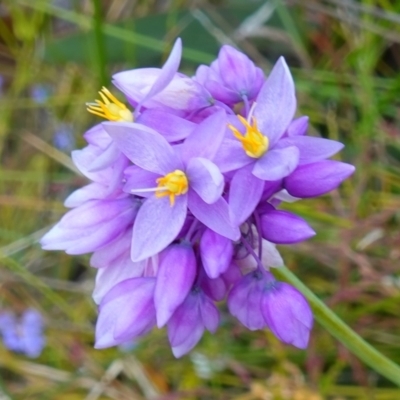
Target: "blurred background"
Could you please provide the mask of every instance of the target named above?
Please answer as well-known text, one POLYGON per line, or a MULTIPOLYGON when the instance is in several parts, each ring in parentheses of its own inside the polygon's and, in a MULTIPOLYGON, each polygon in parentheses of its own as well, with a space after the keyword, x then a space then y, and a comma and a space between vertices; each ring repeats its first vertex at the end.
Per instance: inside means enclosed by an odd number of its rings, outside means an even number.
POLYGON ((74 400, 131 399, 339 400, 346 399, 400 400, 400 389, 368 368, 316 323, 308 351, 302 351, 283 345, 266 331, 250 332, 222 310, 222 326, 215 335, 205 334, 200 344, 188 356, 176 361, 169 348, 165 331, 157 331, 131 346, 102 350, 92 349, 97 310, 91 298, 95 271, 89 267, 89 257, 42 251, 36 241, 64 214, 63 199, 86 182, 76 171, 69 156, 72 149, 84 147, 83 133, 100 120, 86 112, 85 102, 94 100, 103 83, 110 88, 111 75, 117 71, 147 66, 161 67, 177 35, 183 38, 184 50, 181 71, 191 76, 198 65, 211 63, 222 44, 232 44, 250 56, 266 73, 281 54, 286 58, 295 79, 300 114, 310 116, 310 134, 342 141, 347 145, 337 158, 357 166, 356 174, 330 195, 285 206, 308 220, 318 234, 305 244, 279 247, 288 267, 347 323, 377 349, 399 364, 400 360, 400 227, 400 2, 385 0, 246 0, 0 0, 0 315, 9 316, 23 330, 27 312, 37 311, 44 319, 43 337, 39 322, 30 334, 39 349, 34 353, 10 351, 6 341, 6 322, 0 320, 4 343, 0 345, 0 399, 74 400))

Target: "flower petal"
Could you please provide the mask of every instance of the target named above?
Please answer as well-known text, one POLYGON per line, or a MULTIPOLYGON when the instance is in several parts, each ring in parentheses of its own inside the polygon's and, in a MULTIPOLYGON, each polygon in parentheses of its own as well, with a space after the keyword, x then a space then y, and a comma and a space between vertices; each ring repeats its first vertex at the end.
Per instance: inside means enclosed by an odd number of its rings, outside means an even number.
POLYGON ((187 195, 181 195, 175 197, 175 203, 172 207, 168 197, 157 198, 154 196, 147 199, 139 210, 134 225, 133 232, 131 256, 133 261, 140 261, 153 255, 159 252, 169 245, 178 235, 184 223, 187 212, 187 195))
POLYGON ((64 206, 69 208, 73 208, 77 207, 90 200, 105 198, 109 193, 109 188, 101 184, 94 182, 72 192, 67 198, 64 202, 64 206))
POLYGON ((135 123, 113 122, 103 122, 104 128, 109 134, 115 142, 120 150, 135 164, 144 169, 161 175, 165 175, 177 169, 184 169, 177 157, 173 149, 164 137, 152 129, 140 124, 135 123))
POLYGON ((321 138, 305 136, 294 136, 292 137, 284 138, 280 140, 275 148, 283 148, 291 146, 296 146, 299 150, 300 154, 299 163, 300 165, 305 164, 316 162, 330 157, 340 151, 344 146, 343 144, 337 141, 321 138))
POLYGON ((283 57, 280 57, 268 77, 261 89, 256 101, 256 106, 254 110, 254 116, 257 121, 258 127, 262 133, 268 137, 270 142, 271 147, 275 144, 284 133, 292 120, 296 109, 296 102, 294 82, 288 67, 283 57))
POLYGON ((292 173, 298 165, 299 159, 299 151, 296 146, 291 146, 282 149, 270 150, 263 156, 257 160, 252 171, 254 175, 260 179, 271 181, 276 181, 285 177, 292 173))
POLYGON ((148 92, 139 104, 142 105, 149 99, 162 91, 171 82, 178 70, 181 58, 182 50, 182 43, 180 38, 177 38, 169 56, 167 60, 163 66, 160 73, 148 92))
POLYGON ((161 177, 160 175, 143 169, 135 165, 129 167, 125 170, 126 182, 123 189, 125 193, 135 194, 142 197, 148 197, 154 194, 151 192, 145 192, 139 190, 144 189, 156 188, 157 184, 156 180, 161 177))
POLYGON ((277 282, 274 286, 264 292, 261 304, 262 312, 265 320, 272 332, 282 341, 302 349, 306 348, 309 340, 310 331, 313 324, 313 317, 310 307, 302 294, 290 285, 282 282, 277 282))
POLYGON ((95 348, 99 349, 109 347, 124 342, 126 336, 132 339, 143 332, 154 317, 155 311, 153 305, 153 310, 149 310, 153 303, 153 295, 155 284, 155 278, 133 278, 121 282, 112 288, 103 299, 100 306, 100 311, 96 326, 96 337, 95 348), (114 334, 116 330, 117 335, 114 334))
MULTIPOLYGON (((130 260, 130 257, 125 257, 122 263, 119 261, 120 257, 115 257, 115 262, 107 267, 99 269, 96 275, 96 281, 94 290, 92 296, 96 304, 100 304, 108 292, 115 286, 121 282, 133 278, 137 278, 141 276, 147 261, 143 261, 135 263, 130 260)), ((130 254, 129 249, 127 249, 128 255, 130 254)), ((107 248, 111 248, 113 246, 107 246, 107 248)))
POLYGON ((196 126, 194 123, 165 111, 157 109, 148 109, 143 111, 137 119, 136 122, 147 126, 153 129, 162 135, 170 143, 182 140, 189 136, 196 126))
POLYGON ((226 115, 224 111, 218 111, 211 115, 199 124, 186 139, 181 147, 182 160, 187 163, 192 157, 203 157, 212 160, 215 156, 224 138, 227 124, 226 115))
POLYGON ((190 293, 185 301, 175 312, 168 324, 168 335, 174 357, 178 358, 192 350, 202 337, 205 329, 200 315, 199 306, 199 294, 195 293, 190 293))
POLYGON ((49 250, 64 250, 69 254, 81 254, 94 251, 116 239, 134 220, 138 209, 138 205, 137 201, 130 199, 123 199, 110 201, 92 200, 66 213, 59 223, 54 226, 49 232, 44 235, 40 241, 43 248, 49 250))
POLYGON ((250 164, 254 164, 254 158, 247 156, 245 152, 241 143, 237 140, 225 139, 222 143, 213 161, 219 168, 222 173, 236 170, 250 164))
POLYGON ((206 158, 197 157, 190 160, 186 171, 189 182, 190 189, 192 189, 208 204, 212 204, 220 198, 224 187, 224 180, 223 176, 216 165, 206 158))
POLYGON ((236 172, 230 184, 229 195, 229 204, 231 211, 231 219, 235 225, 240 225, 251 215, 259 202, 263 193, 264 186, 264 182, 251 173, 252 166, 241 168, 236 172))
POLYGON ((230 219, 229 207, 226 201, 221 197, 214 203, 210 205, 204 202, 197 193, 193 191, 189 191, 189 196, 188 207, 195 217, 201 222, 214 231, 221 235, 233 240, 238 240, 240 236, 240 232, 238 227, 233 225, 232 221, 230 219))
POLYGON ((261 310, 261 299, 263 288, 263 280, 259 280, 256 276, 256 273, 251 272, 245 276, 233 286, 229 294, 227 301, 229 312, 234 316, 239 319, 239 321, 249 329, 252 330, 263 329, 266 325, 261 310))
POLYGON ((287 134, 289 137, 298 136, 303 136, 307 133, 309 117, 307 116, 303 116, 293 120, 290 124, 287 130, 287 134))
POLYGON ((212 333, 215 333, 219 325, 220 318, 218 310, 212 301, 207 296, 203 296, 202 301, 199 306, 201 315, 205 328, 212 333))

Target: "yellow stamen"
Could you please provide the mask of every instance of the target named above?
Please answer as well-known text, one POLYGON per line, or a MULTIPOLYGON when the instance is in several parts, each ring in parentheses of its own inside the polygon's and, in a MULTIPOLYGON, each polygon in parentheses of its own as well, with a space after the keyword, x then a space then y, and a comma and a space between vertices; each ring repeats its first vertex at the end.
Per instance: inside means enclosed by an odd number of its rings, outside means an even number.
POLYGON ((95 100, 95 103, 87 103, 87 111, 93 114, 112 121, 121 122, 133 122, 133 116, 132 112, 111 93, 107 88, 103 87, 99 92, 100 96, 102 100, 95 100))
POLYGON ((155 193, 156 197, 160 198, 161 197, 168 196, 172 207, 175 203, 175 196, 181 195, 187 193, 188 189, 188 181, 186 176, 184 172, 180 170, 176 170, 168 174, 163 177, 157 179, 156 181, 158 185, 157 189, 158 189, 155 193))
POLYGON ((246 132, 243 136, 232 124, 228 124, 229 129, 231 129, 234 135, 242 144, 244 150, 246 154, 250 157, 255 158, 259 158, 267 151, 269 146, 269 142, 268 137, 265 136, 258 130, 257 123, 254 117, 252 119, 252 125, 250 125, 248 121, 240 115, 236 115, 239 119, 246 128, 246 132))

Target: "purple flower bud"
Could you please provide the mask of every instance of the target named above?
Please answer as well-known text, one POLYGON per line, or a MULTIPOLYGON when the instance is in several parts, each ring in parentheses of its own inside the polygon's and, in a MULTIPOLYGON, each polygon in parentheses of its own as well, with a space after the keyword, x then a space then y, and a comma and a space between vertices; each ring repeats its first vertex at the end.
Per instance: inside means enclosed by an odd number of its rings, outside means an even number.
POLYGON ((278 244, 287 244, 296 243, 307 239, 315 235, 315 233, 307 223, 301 218, 289 212, 280 210, 276 210, 271 206, 269 210, 265 212, 261 215, 261 229, 263 238, 271 242, 278 244))
POLYGON ((229 45, 224 45, 220 51, 217 60, 211 64, 210 70, 208 73, 208 79, 204 82, 205 86, 213 96, 218 100, 232 104, 238 102, 242 101, 244 96, 249 100, 253 100, 258 94, 264 82, 264 75, 261 69, 255 66, 253 62, 244 54, 229 45))
POLYGON ((158 327, 164 326, 177 308, 184 300, 191 289, 195 279, 197 267, 196 262, 196 258, 192 246, 188 243, 182 243, 180 244, 174 244, 165 249, 160 256, 160 261, 155 290, 154 302, 156 309, 158 327))
POLYGON ((300 166, 290 175, 284 179, 284 186, 291 195, 300 198, 307 198, 319 196, 328 192, 334 189, 341 184, 342 181, 346 179, 355 171, 355 167, 353 165, 331 160, 325 160, 323 161, 317 162, 300 166))
POLYGON ((219 322, 219 314, 217 309, 213 303, 199 288, 194 288, 188 295, 182 304, 176 310, 168 322, 168 335, 174 356, 178 358, 190 351, 198 342, 206 329, 213 333, 217 330, 219 322))
POLYGON ((219 275, 227 270, 231 261, 233 253, 233 245, 231 240, 218 234, 210 229, 207 228, 202 235, 200 242, 200 254, 204 268, 208 276, 213 279, 218 277, 219 275))
POLYGON ((309 336, 313 325, 313 319, 312 312, 305 298, 297 289, 286 283, 274 281, 263 291, 261 306, 262 311, 265 321, 272 332, 282 341, 302 349, 306 348, 309 340, 309 336))
POLYGON ((229 294, 227 302, 229 312, 234 316, 239 319, 240 322, 250 330, 255 330, 264 328, 266 325, 261 310, 261 300, 266 282, 266 275, 261 271, 257 270, 246 275, 234 285, 229 294))
POLYGON ((99 315, 96 326, 96 335, 95 348, 99 349, 114 346, 136 338, 150 331, 155 326, 155 311, 153 298, 156 278, 132 278, 119 283, 110 290, 101 302, 99 310, 99 315))

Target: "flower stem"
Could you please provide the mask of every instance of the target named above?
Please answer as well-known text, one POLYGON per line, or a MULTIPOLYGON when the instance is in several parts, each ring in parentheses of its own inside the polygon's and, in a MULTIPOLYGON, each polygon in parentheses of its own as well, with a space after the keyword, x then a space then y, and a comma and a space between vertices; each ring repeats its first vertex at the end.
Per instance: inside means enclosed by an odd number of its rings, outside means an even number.
POLYGON ((315 319, 323 326, 337 339, 346 347, 366 364, 386 378, 400 386, 400 367, 385 356, 369 344, 356 333, 347 325, 331 310, 308 288, 287 268, 283 267, 281 268, 275 268, 271 270, 275 276, 290 283, 300 290, 308 300, 314 312, 315 319))

